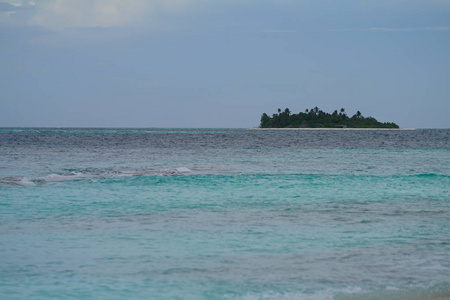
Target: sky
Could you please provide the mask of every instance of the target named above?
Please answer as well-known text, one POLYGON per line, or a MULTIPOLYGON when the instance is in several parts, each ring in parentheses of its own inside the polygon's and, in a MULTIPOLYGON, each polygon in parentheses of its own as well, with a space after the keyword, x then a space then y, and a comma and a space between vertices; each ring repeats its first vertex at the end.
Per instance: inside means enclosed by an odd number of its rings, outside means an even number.
POLYGON ((404 128, 450 128, 450 0, 176 0, 0 0, 0 127, 81 127, 246 128, 258 126, 262 113, 273 114, 279 109, 289 108, 294 114, 316 106, 329 113, 336 109, 345 108, 349 116, 358 110, 383 122, 392 121, 404 128))

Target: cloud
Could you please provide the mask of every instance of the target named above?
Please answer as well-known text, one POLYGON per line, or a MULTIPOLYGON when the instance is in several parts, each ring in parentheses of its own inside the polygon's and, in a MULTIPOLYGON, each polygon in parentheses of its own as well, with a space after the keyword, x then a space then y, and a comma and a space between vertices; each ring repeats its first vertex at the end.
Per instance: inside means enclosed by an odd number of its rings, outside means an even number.
POLYGON ((30 9, 33 9, 35 5, 35 1, 25 0, 0 0, 0 25, 15 26, 26 25, 29 20, 30 16, 30 9))
POLYGON ((338 29, 333 31, 363 31, 382 32, 408 32, 417 31, 417 29, 411 28, 397 28, 379 27, 373 27, 369 28, 354 28, 338 29))
POLYGON ((372 27, 374 28, 369 28, 365 30, 368 31, 373 31, 390 32, 409 32, 416 31, 415 29, 411 28, 392 28, 376 27, 372 27))
POLYGON ((0 0, 0 3, 6 3, 12 6, 18 7, 30 5, 30 6, 34 6, 35 5, 35 1, 31 0, 0 0))
POLYGON ((15 13, 16 15, 16 11, 0 11, 0 24, 5 23, 6 23, 10 22, 11 18, 15 13))
POLYGON ((32 19, 32 24, 51 29, 78 28, 101 27, 117 27, 129 24, 144 21, 145 13, 149 12, 149 8, 148 1, 142 0, 129 0, 125 1, 121 0, 49 0, 38 4, 36 15, 32 19))
POLYGON ((12 25, 28 25, 37 26, 53 30, 58 30, 82 28, 98 28, 119 27, 142 24, 151 23, 158 19, 162 14, 182 12, 191 5, 204 0, 34 0, 0 0, 0 4, 5 3, 7 12, 3 12, 0 16, 0 22, 12 25), (25 8, 27 12, 22 14, 25 8), (11 15, 17 12, 14 16, 11 15))
POLYGON ((431 31, 450 31, 450 27, 446 26, 436 26, 434 27, 425 27, 424 30, 431 31))

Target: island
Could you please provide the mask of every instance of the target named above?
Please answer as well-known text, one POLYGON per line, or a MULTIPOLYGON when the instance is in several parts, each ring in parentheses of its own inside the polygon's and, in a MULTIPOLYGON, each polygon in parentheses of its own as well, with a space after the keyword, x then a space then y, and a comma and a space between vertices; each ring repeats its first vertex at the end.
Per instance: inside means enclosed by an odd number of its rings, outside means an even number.
POLYGON ((280 108, 277 113, 273 114, 271 117, 264 112, 262 115, 259 128, 399 128, 399 126, 392 122, 380 122, 372 117, 364 117, 359 110, 351 117, 347 116, 344 108, 335 111, 331 114, 324 112, 317 107, 312 108, 314 109, 306 109, 305 112, 301 112, 293 115, 287 107, 283 112, 280 108))

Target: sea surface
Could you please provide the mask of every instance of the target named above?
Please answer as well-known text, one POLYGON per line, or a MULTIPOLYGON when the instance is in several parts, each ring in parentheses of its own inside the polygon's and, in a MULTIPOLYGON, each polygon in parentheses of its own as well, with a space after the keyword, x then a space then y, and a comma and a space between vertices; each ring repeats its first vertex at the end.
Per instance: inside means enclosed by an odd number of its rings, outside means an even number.
POLYGON ((224 129, 74 129, 2 128, 0 132, 0 299, 370 299, 419 299, 450 296, 450 130, 270 130, 224 129))

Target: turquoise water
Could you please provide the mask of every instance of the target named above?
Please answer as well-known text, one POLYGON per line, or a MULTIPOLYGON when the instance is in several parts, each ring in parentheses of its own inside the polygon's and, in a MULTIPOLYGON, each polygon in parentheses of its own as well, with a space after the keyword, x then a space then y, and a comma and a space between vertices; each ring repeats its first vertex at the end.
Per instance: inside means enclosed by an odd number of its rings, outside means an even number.
POLYGON ((2 129, 0 133, 0 299, 400 299, 449 296, 450 289, 450 130, 378 131, 297 131, 146 129, 2 129))

